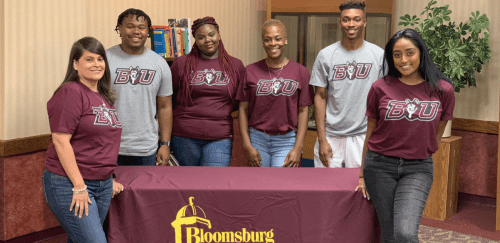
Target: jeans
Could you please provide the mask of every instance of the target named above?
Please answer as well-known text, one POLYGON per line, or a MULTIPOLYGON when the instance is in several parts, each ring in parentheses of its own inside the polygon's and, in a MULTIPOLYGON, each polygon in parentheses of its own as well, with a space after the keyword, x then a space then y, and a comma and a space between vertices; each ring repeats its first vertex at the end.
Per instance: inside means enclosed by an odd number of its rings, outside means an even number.
POLYGON ((46 202, 68 236, 68 242, 94 242, 103 243, 107 242, 103 227, 103 223, 106 217, 112 197, 112 184, 113 182, 111 177, 104 180, 84 180, 91 203, 88 210, 89 214, 87 217, 84 212, 81 219, 74 214, 74 210, 69 211, 73 196, 72 190, 73 186, 69 178, 55 174, 45 170, 42 178, 44 191, 46 202))
POLYGON ((249 128, 251 144, 259 153, 261 158, 261 167, 282 167, 287 155, 291 151, 295 144, 296 138, 296 131, 291 131, 282 135, 269 135, 265 133, 251 127, 249 128))
POLYGON ((156 164, 156 153, 153 154, 148 156, 134 156, 118 155, 117 165, 124 166, 138 166, 142 165, 147 166, 155 166, 156 164))
POLYGON ((433 162, 431 157, 421 160, 409 160, 400 158, 385 156, 368 150, 365 158, 363 171, 366 188, 368 193, 374 204, 382 231, 382 238, 384 243, 399 243, 418 242, 418 231, 421 218, 433 181, 433 162))
POLYGON ((172 142, 172 149, 175 157, 181 166, 202 166, 225 167, 229 166, 231 158, 233 141, 231 139, 213 140, 203 140, 191 138, 172 136, 171 140, 172 142))

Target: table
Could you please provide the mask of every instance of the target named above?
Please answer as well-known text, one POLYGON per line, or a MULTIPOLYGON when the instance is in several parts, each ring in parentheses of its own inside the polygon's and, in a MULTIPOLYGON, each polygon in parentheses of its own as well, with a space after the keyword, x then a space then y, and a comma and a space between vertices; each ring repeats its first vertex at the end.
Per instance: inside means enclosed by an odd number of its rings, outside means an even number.
POLYGON ((109 211, 108 242, 149 242, 195 243, 200 242, 330 242, 380 242, 380 230, 373 205, 370 201, 364 199, 360 191, 354 192, 358 182, 359 169, 290 168, 212 167, 125 167, 119 166, 115 172, 118 181, 124 185, 124 191, 112 200, 109 211))

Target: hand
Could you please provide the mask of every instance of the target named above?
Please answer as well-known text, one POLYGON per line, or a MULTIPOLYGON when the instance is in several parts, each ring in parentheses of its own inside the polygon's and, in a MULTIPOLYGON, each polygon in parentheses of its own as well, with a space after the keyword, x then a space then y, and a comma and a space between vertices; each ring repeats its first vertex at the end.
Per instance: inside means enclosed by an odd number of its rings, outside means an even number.
POLYGON ((116 182, 114 178, 113 179, 113 189, 112 198, 117 195, 123 191, 124 187, 121 183, 116 182))
POLYGON ((301 156, 302 152, 295 148, 293 148, 288 154, 284 162, 283 167, 298 167, 300 163, 301 159, 301 156))
POLYGON ((261 161, 260 153, 252 146, 249 147, 251 148, 247 148, 247 154, 248 160, 250 165, 254 167, 260 167, 262 159, 261 161))
POLYGON ((89 208, 88 204, 92 204, 87 191, 83 192, 85 193, 81 193, 77 194, 73 193, 73 196, 69 211, 72 211, 74 207, 75 215, 76 217, 78 213, 80 219, 85 211, 85 216, 88 216, 88 212, 89 208))
POLYGON ((329 158, 330 160, 333 156, 333 152, 330 144, 326 141, 319 143, 319 156, 320 160, 324 166, 328 168, 329 166, 329 158))
POLYGON ((360 178, 359 181, 359 185, 356 187, 355 191, 359 190, 357 189, 361 189, 361 190, 365 199, 366 197, 369 201, 370 199, 368 192, 366 191, 366 187, 364 182, 364 178, 360 178))
POLYGON ((164 145, 162 145, 158 151, 157 153, 156 160, 156 165, 158 165, 163 166, 168 165, 168 161, 170 157, 170 149, 168 146, 164 145))

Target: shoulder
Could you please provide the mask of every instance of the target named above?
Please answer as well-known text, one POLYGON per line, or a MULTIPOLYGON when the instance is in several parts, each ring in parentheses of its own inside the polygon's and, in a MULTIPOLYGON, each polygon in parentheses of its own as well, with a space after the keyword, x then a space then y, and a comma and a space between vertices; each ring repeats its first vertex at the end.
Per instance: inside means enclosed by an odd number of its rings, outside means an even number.
POLYGON ((121 52, 121 50, 119 46, 120 45, 116 45, 106 50, 106 54, 108 58, 111 57, 113 57, 117 55, 121 52))
POLYGON ((446 81, 442 79, 438 81, 439 88, 440 87, 443 91, 445 93, 454 93, 454 89, 453 85, 446 81))
POLYGON ((239 59, 235 57, 231 56, 230 55, 231 60, 235 66, 244 66, 243 62, 239 59))
POLYGON ((397 81, 395 78, 387 76, 386 76, 377 80, 373 83, 371 88, 375 90, 378 90, 383 89, 388 86, 388 85, 397 81))
POLYGON ((143 55, 151 61, 160 63, 161 65, 166 64, 168 65, 165 59, 161 56, 155 52, 151 50, 148 48, 146 48, 145 53, 143 55))
POLYGON ((380 47, 372 43, 365 41, 366 49, 365 47, 365 52, 372 53, 378 59, 383 58, 384 52, 384 50, 380 47))
POLYGON ((65 100, 70 99, 70 100, 81 99, 81 98, 84 94, 84 92, 79 82, 70 82, 66 84, 59 90, 55 93, 51 99, 52 100, 61 100, 61 99, 65 100))
POLYGON ((255 62, 246 66, 247 71, 258 69, 262 69, 265 65, 265 59, 262 59, 262 60, 255 62))
POLYGON ((336 42, 326 47, 321 50, 320 51, 318 55, 318 56, 323 55, 323 56, 330 55, 334 53, 341 48, 341 42, 339 41, 336 42))
POLYGON ((289 65, 295 69, 299 70, 301 73, 305 72, 309 73, 309 70, 303 65, 293 60, 289 60, 289 65))

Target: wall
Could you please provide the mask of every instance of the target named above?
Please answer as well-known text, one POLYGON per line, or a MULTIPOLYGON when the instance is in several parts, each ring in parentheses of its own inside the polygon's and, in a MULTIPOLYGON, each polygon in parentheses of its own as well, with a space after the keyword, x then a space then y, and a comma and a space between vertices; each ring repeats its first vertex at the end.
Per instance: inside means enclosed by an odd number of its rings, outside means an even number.
POLYGON ((114 31, 118 15, 126 9, 132 7, 142 9, 151 17, 153 24, 166 24, 169 18, 191 18, 191 20, 209 15, 213 16, 220 26, 221 36, 229 53, 242 60, 245 65, 256 61, 266 56, 261 48, 260 25, 266 17, 266 0, 248 0, 242 1, 224 0, 202 1, 193 0, 175 1, 149 0, 46 0, 42 1, 24 0, 0 1, 2 23, 0 34, 0 140, 6 140, 50 133, 47 118, 46 103, 57 86, 61 83, 65 73, 70 49, 74 41, 85 36, 94 36, 108 48, 121 42, 118 34, 114 31))
MULTIPOLYGON (((488 121, 499 121, 499 81, 498 81, 500 66, 500 16, 498 12, 500 9, 500 1, 496 0, 480 0, 476 1, 466 0, 437 0, 437 6, 449 5, 449 9, 453 11, 450 15, 451 19, 457 23, 468 21, 472 11, 477 11, 488 16, 490 24, 489 28, 490 36, 490 46, 492 50, 491 54, 492 58, 482 72, 476 75, 477 88, 474 87, 462 89, 460 93, 456 94, 456 104, 454 114, 455 118, 461 118, 488 121)), ((429 1, 427 0, 415 0, 411 1, 397 0, 395 5, 394 28, 394 33, 404 28, 402 25, 396 25, 400 21, 399 17, 408 13, 411 16, 415 15, 419 16, 429 1)))

